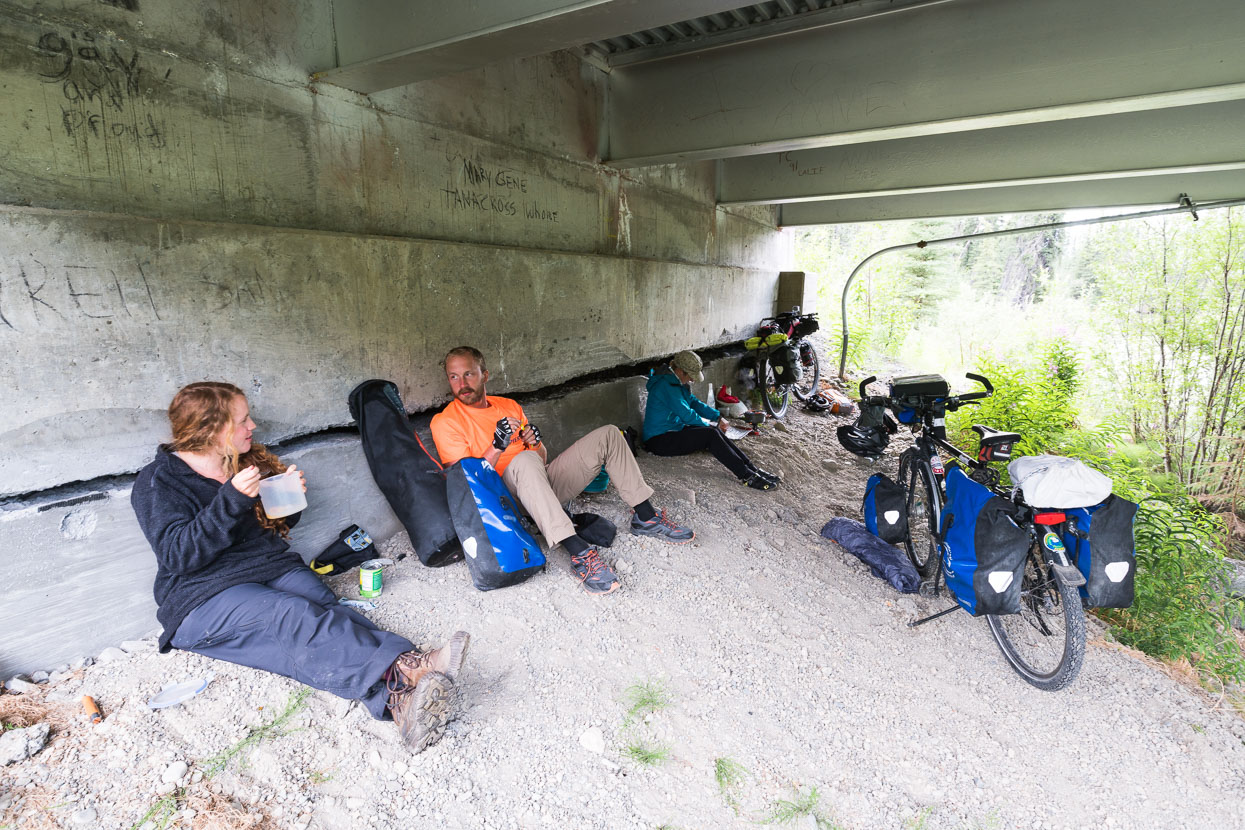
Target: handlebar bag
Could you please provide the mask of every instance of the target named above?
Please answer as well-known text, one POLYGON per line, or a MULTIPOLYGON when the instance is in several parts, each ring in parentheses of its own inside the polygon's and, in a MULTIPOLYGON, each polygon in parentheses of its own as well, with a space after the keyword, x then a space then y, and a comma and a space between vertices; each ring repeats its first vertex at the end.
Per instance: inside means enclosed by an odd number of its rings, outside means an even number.
POLYGON ((863 500, 863 511, 866 529, 887 543, 896 544, 903 542, 907 536, 907 520, 906 487, 891 480, 887 475, 878 473, 873 475, 868 479, 863 500))
POLYGON ((974 616, 1019 613, 1022 576, 1030 543, 1029 533, 1017 524, 1018 507, 967 477, 960 468, 952 467, 946 474, 947 503, 941 518, 943 529, 941 547, 942 562, 947 586, 958 604, 974 616))
POLYGON ((1088 607, 1127 608, 1133 604, 1136 561, 1133 523, 1139 505, 1112 495, 1100 504, 1090 507, 1065 510, 1067 521, 1062 536, 1066 548, 1087 581, 1079 590, 1088 607), (1071 532, 1075 528, 1079 533, 1071 532))
POLYGON ((387 380, 373 379, 361 383, 348 394, 349 413, 357 421, 368 466, 378 487, 408 534, 418 558, 427 567, 440 567, 461 560, 463 556, 455 532, 446 498, 445 477, 440 465, 427 450, 412 426, 395 384, 387 380))
POLYGON ((482 459, 467 457, 446 469, 446 488, 455 528, 473 584, 478 590, 486 591, 518 584, 544 568, 546 560, 540 546, 520 522, 513 497, 494 468, 482 459))
POLYGON ((794 330, 794 336, 798 338, 807 336, 819 330, 819 321, 813 316, 808 315, 798 318, 794 330))
POLYGON ((950 392, 949 384, 942 376, 934 374, 898 377, 893 380, 890 389, 890 396, 899 399, 941 398, 949 396, 950 392))

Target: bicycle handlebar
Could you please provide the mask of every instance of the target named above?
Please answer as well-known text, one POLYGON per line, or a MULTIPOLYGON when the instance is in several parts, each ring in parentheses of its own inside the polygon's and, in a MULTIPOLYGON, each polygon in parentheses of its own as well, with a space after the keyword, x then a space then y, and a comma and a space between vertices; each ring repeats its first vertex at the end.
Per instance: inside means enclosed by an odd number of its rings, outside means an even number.
MULTIPOLYGON (((966 378, 979 382, 985 387, 985 391, 971 392, 945 398, 941 402, 945 409, 953 411, 963 405, 970 403, 992 396, 994 388, 990 381, 984 376, 973 373, 966 373, 966 378)), ((861 405, 878 405, 892 407, 897 403, 887 395, 877 396, 868 396, 866 389, 869 384, 877 380, 877 375, 872 375, 859 382, 859 398, 861 405)))

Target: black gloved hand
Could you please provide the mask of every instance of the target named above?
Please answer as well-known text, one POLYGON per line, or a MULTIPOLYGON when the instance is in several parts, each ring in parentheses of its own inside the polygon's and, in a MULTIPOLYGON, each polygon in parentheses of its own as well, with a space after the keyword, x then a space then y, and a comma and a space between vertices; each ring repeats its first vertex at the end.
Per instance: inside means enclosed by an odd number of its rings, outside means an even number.
POLYGON ((493 447, 501 451, 505 451, 511 442, 513 434, 513 430, 509 421, 507 418, 502 418, 497 422, 492 443, 493 447))
POLYGON ((536 425, 530 423, 526 425, 531 432, 531 440, 529 446, 536 447, 542 443, 542 437, 540 432, 536 425))

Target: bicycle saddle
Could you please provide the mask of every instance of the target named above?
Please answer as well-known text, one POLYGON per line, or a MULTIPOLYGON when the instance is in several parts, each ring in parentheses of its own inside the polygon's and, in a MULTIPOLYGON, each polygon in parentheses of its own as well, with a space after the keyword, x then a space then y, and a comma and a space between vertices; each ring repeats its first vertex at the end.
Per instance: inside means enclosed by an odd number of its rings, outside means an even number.
POLYGON ((1011 432, 1002 432, 981 424, 975 424, 971 427, 980 436, 980 444, 984 446, 988 445, 1013 444, 1021 440, 1022 436, 1020 434, 1011 432))

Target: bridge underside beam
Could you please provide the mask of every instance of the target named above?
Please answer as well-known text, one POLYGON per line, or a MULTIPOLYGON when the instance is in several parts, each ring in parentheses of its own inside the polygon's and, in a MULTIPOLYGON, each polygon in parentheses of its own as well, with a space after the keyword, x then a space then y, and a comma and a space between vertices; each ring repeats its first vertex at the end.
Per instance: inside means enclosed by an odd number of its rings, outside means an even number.
POLYGON ((951 134, 1242 100, 1245 94, 1245 5, 1234 0, 1194 0, 1176 7, 1167 0, 1049 0, 1040 4, 1011 0, 957 0, 618 69, 611 74, 605 159, 617 167, 750 155, 951 134))

